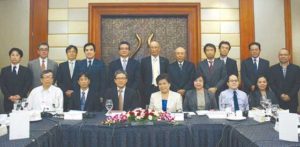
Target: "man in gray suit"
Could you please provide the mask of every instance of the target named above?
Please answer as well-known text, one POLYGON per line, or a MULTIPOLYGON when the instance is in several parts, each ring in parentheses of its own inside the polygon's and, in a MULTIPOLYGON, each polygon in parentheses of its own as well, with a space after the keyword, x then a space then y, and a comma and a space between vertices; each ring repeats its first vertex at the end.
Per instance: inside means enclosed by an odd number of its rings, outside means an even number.
MULTIPOLYGON (((28 66, 28 67, 31 71, 33 75, 32 88, 33 88, 37 87, 41 85, 40 76, 42 72, 42 71, 47 70, 49 69, 53 71, 54 76, 54 80, 57 71, 58 65, 55 61, 48 59, 49 47, 48 43, 47 43, 44 42, 39 44, 38 49, 39 58, 29 61, 28 66)), ((52 83, 55 83, 55 79, 54 82, 52 83)))
POLYGON ((204 52, 207 58, 199 63, 197 70, 197 76, 202 75, 204 78, 205 83, 204 87, 210 92, 216 95, 216 99, 218 97, 218 93, 219 95, 221 89, 225 83, 227 76, 226 68, 223 61, 219 60, 220 59, 215 59, 216 48, 214 44, 209 43, 204 46, 204 52))

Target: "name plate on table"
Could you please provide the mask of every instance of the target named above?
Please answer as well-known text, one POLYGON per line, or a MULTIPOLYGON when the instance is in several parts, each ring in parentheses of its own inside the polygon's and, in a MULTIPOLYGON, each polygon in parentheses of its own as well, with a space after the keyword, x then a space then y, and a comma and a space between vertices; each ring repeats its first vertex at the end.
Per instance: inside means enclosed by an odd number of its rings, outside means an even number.
POLYGON ((30 115, 28 111, 16 111, 11 113, 9 118, 10 122, 9 135, 9 139, 12 140, 20 139, 29 138, 30 130, 30 115))
POLYGON ((83 118, 83 113, 86 113, 86 111, 81 111, 73 110, 68 111, 70 112, 65 112, 64 115, 64 119, 67 120, 82 120, 83 118))
POLYGON ((279 124, 278 128, 279 132, 279 139, 282 140, 296 142, 300 141, 298 139, 298 127, 299 119, 297 114, 293 113, 281 113, 283 112, 279 113, 279 124))
POLYGON ((175 121, 184 121, 184 113, 171 113, 171 114, 174 118, 175 121))
POLYGON ((207 113, 208 118, 211 119, 226 119, 227 117, 227 112, 223 111, 209 111, 211 112, 207 113))

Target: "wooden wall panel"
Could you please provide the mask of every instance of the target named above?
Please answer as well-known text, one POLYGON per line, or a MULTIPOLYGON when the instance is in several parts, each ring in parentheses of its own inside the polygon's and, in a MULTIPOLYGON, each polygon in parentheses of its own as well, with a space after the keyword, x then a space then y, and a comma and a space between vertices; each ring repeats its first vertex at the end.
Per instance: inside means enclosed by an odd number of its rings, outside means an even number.
POLYGON ((48 0, 30 0, 30 22, 29 41, 29 52, 30 52, 29 56, 29 60, 31 60, 37 57, 38 57, 37 51, 37 47, 39 43, 43 42, 47 42, 48 38, 48 0))
POLYGON ((240 48, 241 60, 243 60, 249 57, 248 44, 254 41, 255 41, 255 35, 254 16, 254 0, 240 0, 240 48))
MULTIPOLYGON (((293 51, 292 50, 293 45, 292 40, 292 30, 291 13, 291 1, 289 0, 284 0, 284 8, 285 30, 285 46, 286 44, 285 48, 289 50, 291 55, 292 55, 293 51)), ((292 57, 291 59, 291 63, 293 61, 292 57)))
POLYGON ((96 47, 96 56, 99 57, 101 56, 101 17, 105 15, 119 15, 117 16, 126 15, 184 15, 188 17, 188 37, 189 41, 188 46, 189 53, 187 58, 194 63, 196 63, 201 60, 200 52, 201 46, 201 42, 200 35, 201 37, 200 24, 200 3, 89 3, 89 42, 95 43, 96 47))

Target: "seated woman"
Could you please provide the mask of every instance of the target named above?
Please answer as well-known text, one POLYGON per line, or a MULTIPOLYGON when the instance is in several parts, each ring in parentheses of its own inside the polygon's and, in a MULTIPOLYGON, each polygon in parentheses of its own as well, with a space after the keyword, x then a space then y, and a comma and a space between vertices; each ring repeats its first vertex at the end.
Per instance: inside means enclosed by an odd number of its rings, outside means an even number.
POLYGON ((194 81, 194 89, 187 91, 185 97, 183 107, 184 111, 189 111, 206 110, 217 109, 216 99, 215 98, 214 94, 210 93, 207 89, 204 89, 204 80, 203 76, 199 75, 194 81))
POLYGON ((251 108, 260 106, 260 101, 264 99, 271 99, 272 104, 278 104, 278 102, 277 98, 272 90, 269 88, 267 78, 264 76, 259 76, 256 83, 256 87, 255 91, 251 92, 249 95, 249 103, 251 108))
POLYGON ((157 84, 159 88, 159 91, 151 94, 150 101, 149 109, 152 109, 158 111, 177 112, 181 112, 182 110, 182 98, 180 94, 176 92, 171 91, 170 89, 171 83, 170 85, 170 80, 167 74, 160 74, 156 79, 157 84))

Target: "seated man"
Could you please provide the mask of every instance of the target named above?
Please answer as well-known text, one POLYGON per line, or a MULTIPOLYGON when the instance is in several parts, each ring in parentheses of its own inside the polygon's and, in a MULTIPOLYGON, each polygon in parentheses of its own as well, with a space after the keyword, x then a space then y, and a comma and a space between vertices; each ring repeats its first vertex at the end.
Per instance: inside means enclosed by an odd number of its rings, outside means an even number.
POLYGON ((34 109, 32 110, 51 111, 62 112, 63 110, 63 93, 61 89, 53 85, 52 86, 54 79, 52 70, 44 70, 43 72, 42 70, 41 77, 40 75, 42 85, 35 88, 31 91, 28 97, 28 106, 29 110, 34 109))
POLYGON ((238 89, 239 83, 238 77, 236 75, 232 74, 233 75, 230 75, 227 82, 228 88, 227 90, 222 91, 219 97, 219 107, 221 111, 223 111, 227 108, 225 107, 231 107, 231 110, 237 111, 238 110, 249 110, 248 98, 246 93, 238 89))
POLYGON ((117 70, 114 75, 114 82, 116 86, 113 87, 108 89, 107 90, 104 97, 107 101, 107 99, 112 99, 114 105, 113 110, 122 110, 127 111, 132 110, 138 107, 141 107, 140 103, 140 99, 137 93, 134 89, 127 87, 126 86, 127 80, 128 82, 127 74, 125 71, 121 70, 117 70))
POLYGON ((97 93, 94 89, 90 89, 89 87, 90 83, 90 78, 88 74, 86 73, 81 73, 80 75, 79 73, 78 83, 80 88, 75 90, 71 97, 69 109, 75 110, 79 110, 93 112, 99 111, 103 108, 100 102, 100 101, 99 97, 97 93))

